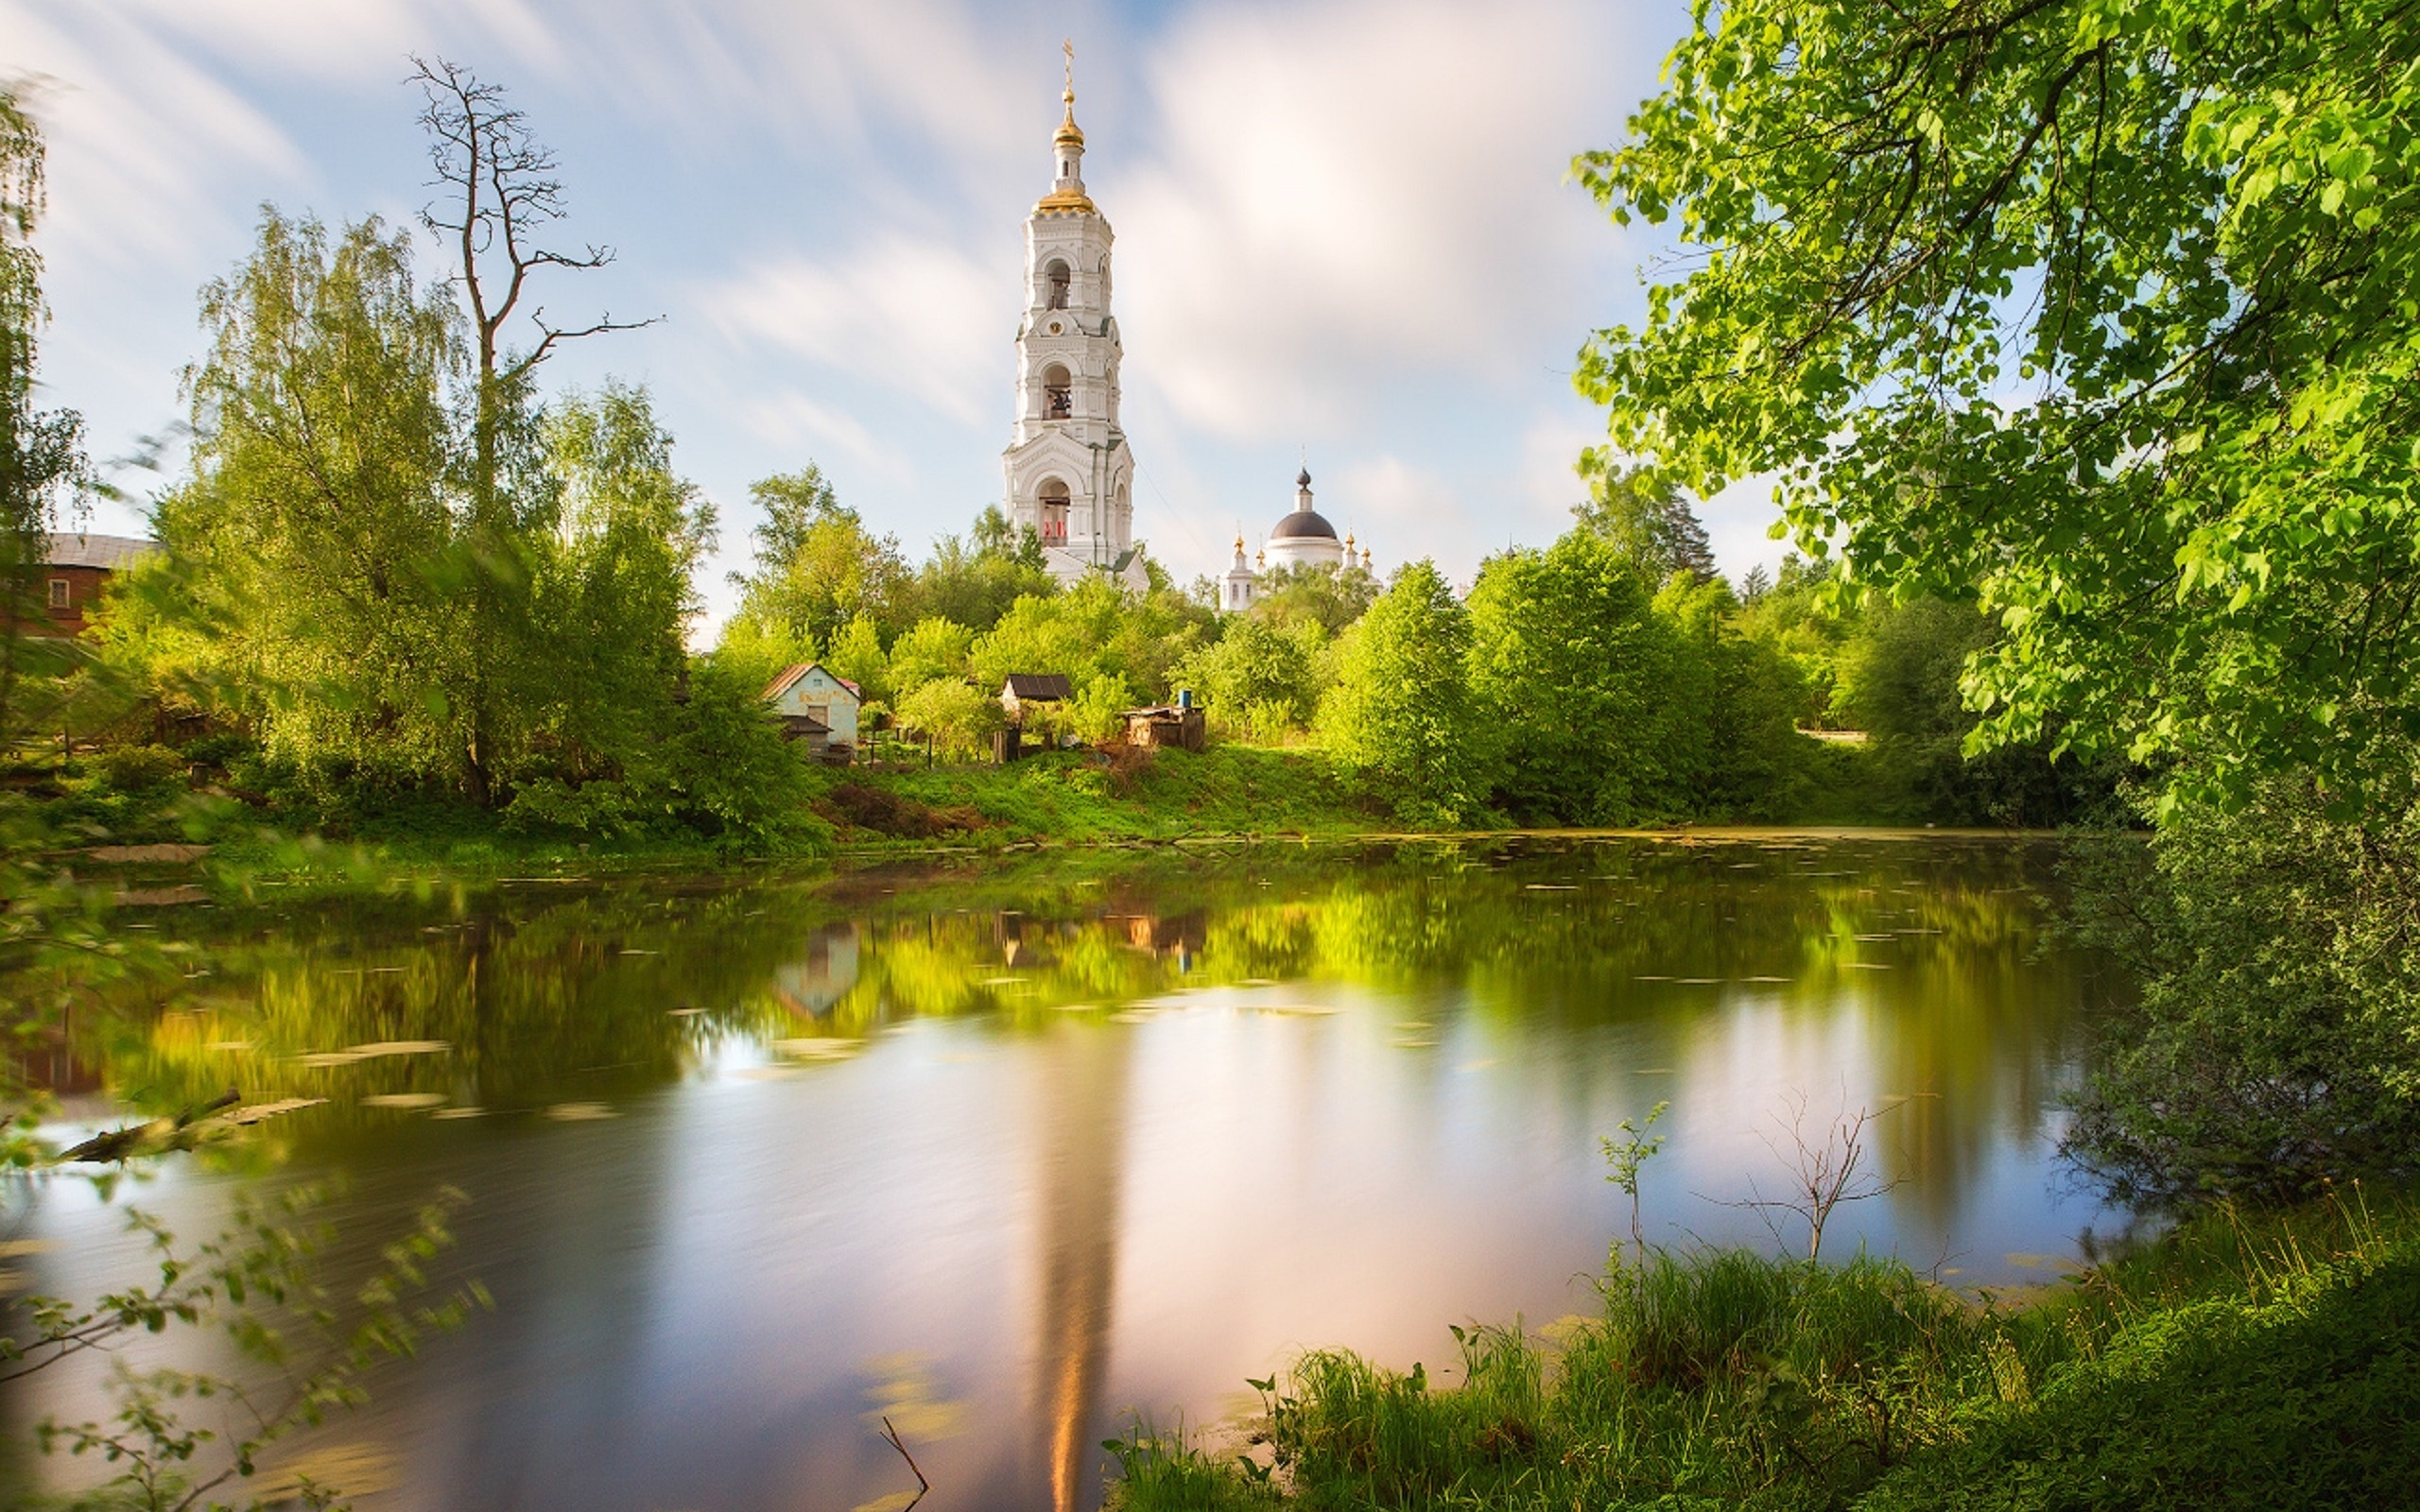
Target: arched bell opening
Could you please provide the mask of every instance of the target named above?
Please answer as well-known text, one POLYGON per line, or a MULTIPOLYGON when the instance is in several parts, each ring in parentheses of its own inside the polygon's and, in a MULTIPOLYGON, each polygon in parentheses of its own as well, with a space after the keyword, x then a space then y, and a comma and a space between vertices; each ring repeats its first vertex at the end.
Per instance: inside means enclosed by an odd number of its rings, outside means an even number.
POLYGON ((1038 490, 1041 540, 1045 545, 1063 546, 1066 543, 1072 495, 1068 487, 1063 480, 1053 477, 1045 480, 1038 490))

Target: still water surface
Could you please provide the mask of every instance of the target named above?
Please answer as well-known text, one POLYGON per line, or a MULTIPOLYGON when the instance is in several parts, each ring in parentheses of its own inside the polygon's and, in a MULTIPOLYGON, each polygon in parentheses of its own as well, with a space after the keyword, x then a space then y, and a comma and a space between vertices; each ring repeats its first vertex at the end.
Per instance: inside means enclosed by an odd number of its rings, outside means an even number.
MULTIPOLYGON (((1836 1219, 1826 1254, 1869 1245, 1964 1285, 2024 1284, 2068 1266, 2086 1229, 2118 1223, 2056 1166, 2057 1105, 2088 1054, 2090 963, 2043 947, 2037 924, 2054 854, 2011 840, 1706 836, 1189 853, 1098 852, 801 880, 506 885, 427 899, 163 915, 165 928, 209 943, 209 967, 139 1030, 85 1034, 77 1050, 118 1095, 329 1099, 264 1127, 247 1172, 192 1162, 107 1204, 69 1183, 39 1198, 27 1283, 80 1293, 139 1261, 116 1210, 130 1199, 199 1234, 239 1182, 343 1175, 347 1266, 441 1184, 469 1194, 446 1273, 484 1280, 496 1307, 378 1383, 373 1404, 298 1450, 362 1496, 364 1512, 896 1507, 912 1480, 875 1430, 887 1413, 934 1482, 930 1511, 1097 1506, 1106 1436, 1134 1414, 1209 1424, 1252 1404, 1244 1384, 1309 1345, 1343 1344, 1399 1366, 1455 1359, 1447 1324, 1580 1313, 1628 1204, 1605 1180, 1599 1139, 1667 1099, 1668 1143, 1643 1177, 1651 1240, 1775 1243, 1743 1200, 1787 1186, 1790 1113, 1803 1100, 1811 1139, 1842 1108, 1882 1108, 1874 1155, 1888 1194, 1836 1219)), ((59 1370, 0 1408, 15 1441, 42 1413, 92 1414, 95 1373, 59 1370)))

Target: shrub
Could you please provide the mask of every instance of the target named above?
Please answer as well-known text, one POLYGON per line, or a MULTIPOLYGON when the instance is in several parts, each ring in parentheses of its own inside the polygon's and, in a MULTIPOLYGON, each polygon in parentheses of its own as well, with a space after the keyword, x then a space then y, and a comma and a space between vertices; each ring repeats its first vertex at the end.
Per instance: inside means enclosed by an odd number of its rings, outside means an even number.
POLYGON ((89 761, 111 789, 129 794, 148 794, 182 779, 188 767, 187 757, 160 745, 118 746, 101 750, 89 761))

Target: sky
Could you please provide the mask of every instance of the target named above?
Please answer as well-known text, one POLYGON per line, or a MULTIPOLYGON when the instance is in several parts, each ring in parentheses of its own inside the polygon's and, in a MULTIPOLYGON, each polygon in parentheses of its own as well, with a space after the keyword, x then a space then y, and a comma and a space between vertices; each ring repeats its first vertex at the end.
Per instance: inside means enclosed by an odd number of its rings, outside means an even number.
MULTIPOLYGON (((736 597, 725 576, 748 562, 752 480, 817 462, 869 522, 917 556, 1002 495, 1000 451, 1010 440, 1026 214, 1049 185, 1065 39, 1073 39, 1087 187, 1114 229, 1126 431, 1139 467, 1134 530, 1180 582, 1225 569, 1238 529, 1255 542, 1291 505, 1295 469, 1308 465, 1322 511, 1372 548, 1380 571, 1426 556, 1465 585, 1489 552, 1552 541, 1583 493, 1571 464, 1604 426, 1569 377, 1590 330, 1640 318, 1652 232, 1614 227, 1569 176, 1574 154, 1614 143, 1687 21, 1681 0, 1313 0, 1114 5, 941 0, 0 0, 0 71, 26 79, 50 145, 42 404, 81 410, 96 457, 125 457, 181 421, 180 371, 199 354, 198 290, 247 254, 263 207, 410 227, 430 192, 410 55, 448 58, 504 86, 560 160, 570 210, 559 242, 614 249, 608 268, 551 279, 537 295, 557 322, 660 318, 651 327, 571 344, 544 369, 548 389, 641 383, 721 522, 717 558, 701 582, 708 635, 736 597)), ((1769 489, 1745 484, 1701 507, 1726 572, 1778 560, 1769 489)), ((140 532, 140 502, 97 506, 92 529, 140 532)), ((176 476, 175 458, 119 475, 136 500, 176 476)), ((424 237, 427 275, 443 276, 442 254, 424 237)))

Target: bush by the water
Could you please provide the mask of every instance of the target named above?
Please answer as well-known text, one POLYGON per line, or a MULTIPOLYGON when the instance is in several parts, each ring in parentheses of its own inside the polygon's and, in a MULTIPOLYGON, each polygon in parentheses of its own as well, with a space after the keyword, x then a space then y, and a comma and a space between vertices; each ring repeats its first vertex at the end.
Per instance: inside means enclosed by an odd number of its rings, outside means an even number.
POLYGON ((1389 1371, 1347 1352, 1317 1351, 1266 1383, 1253 1451, 1143 1430, 1109 1445, 1123 1472, 1111 1504, 1127 1512, 1255 1507, 1440 1509, 1951 1507, 2169 1509, 2409 1506, 2420 1483, 2420 1209, 2405 1198, 2373 1205, 2356 1189, 2342 1198, 2256 1217, 2222 1209, 2041 1297, 2007 1306, 1953 1294, 1897 1263, 1865 1257, 1838 1267, 1729 1251, 1658 1256, 1608 1270, 1599 1314, 1533 1336, 1517 1327, 1457 1329, 1451 1372, 1389 1371))
POLYGON ((2073 900, 2083 937, 2112 951, 2141 987, 2105 1028, 2092 1083, 2067 1145, 2132 1200, 2174 1201, 2222 1194, 2288 1199, 2353 1177, 2407 1178, 2420 1163, 2420 776, 2401 793, 2355 808, 2299 774, 2268 779, 2240 809, 2182 804, 2167 817, 2146 861, 2141 844, 2108 842, 2081 853, 2073 900))

